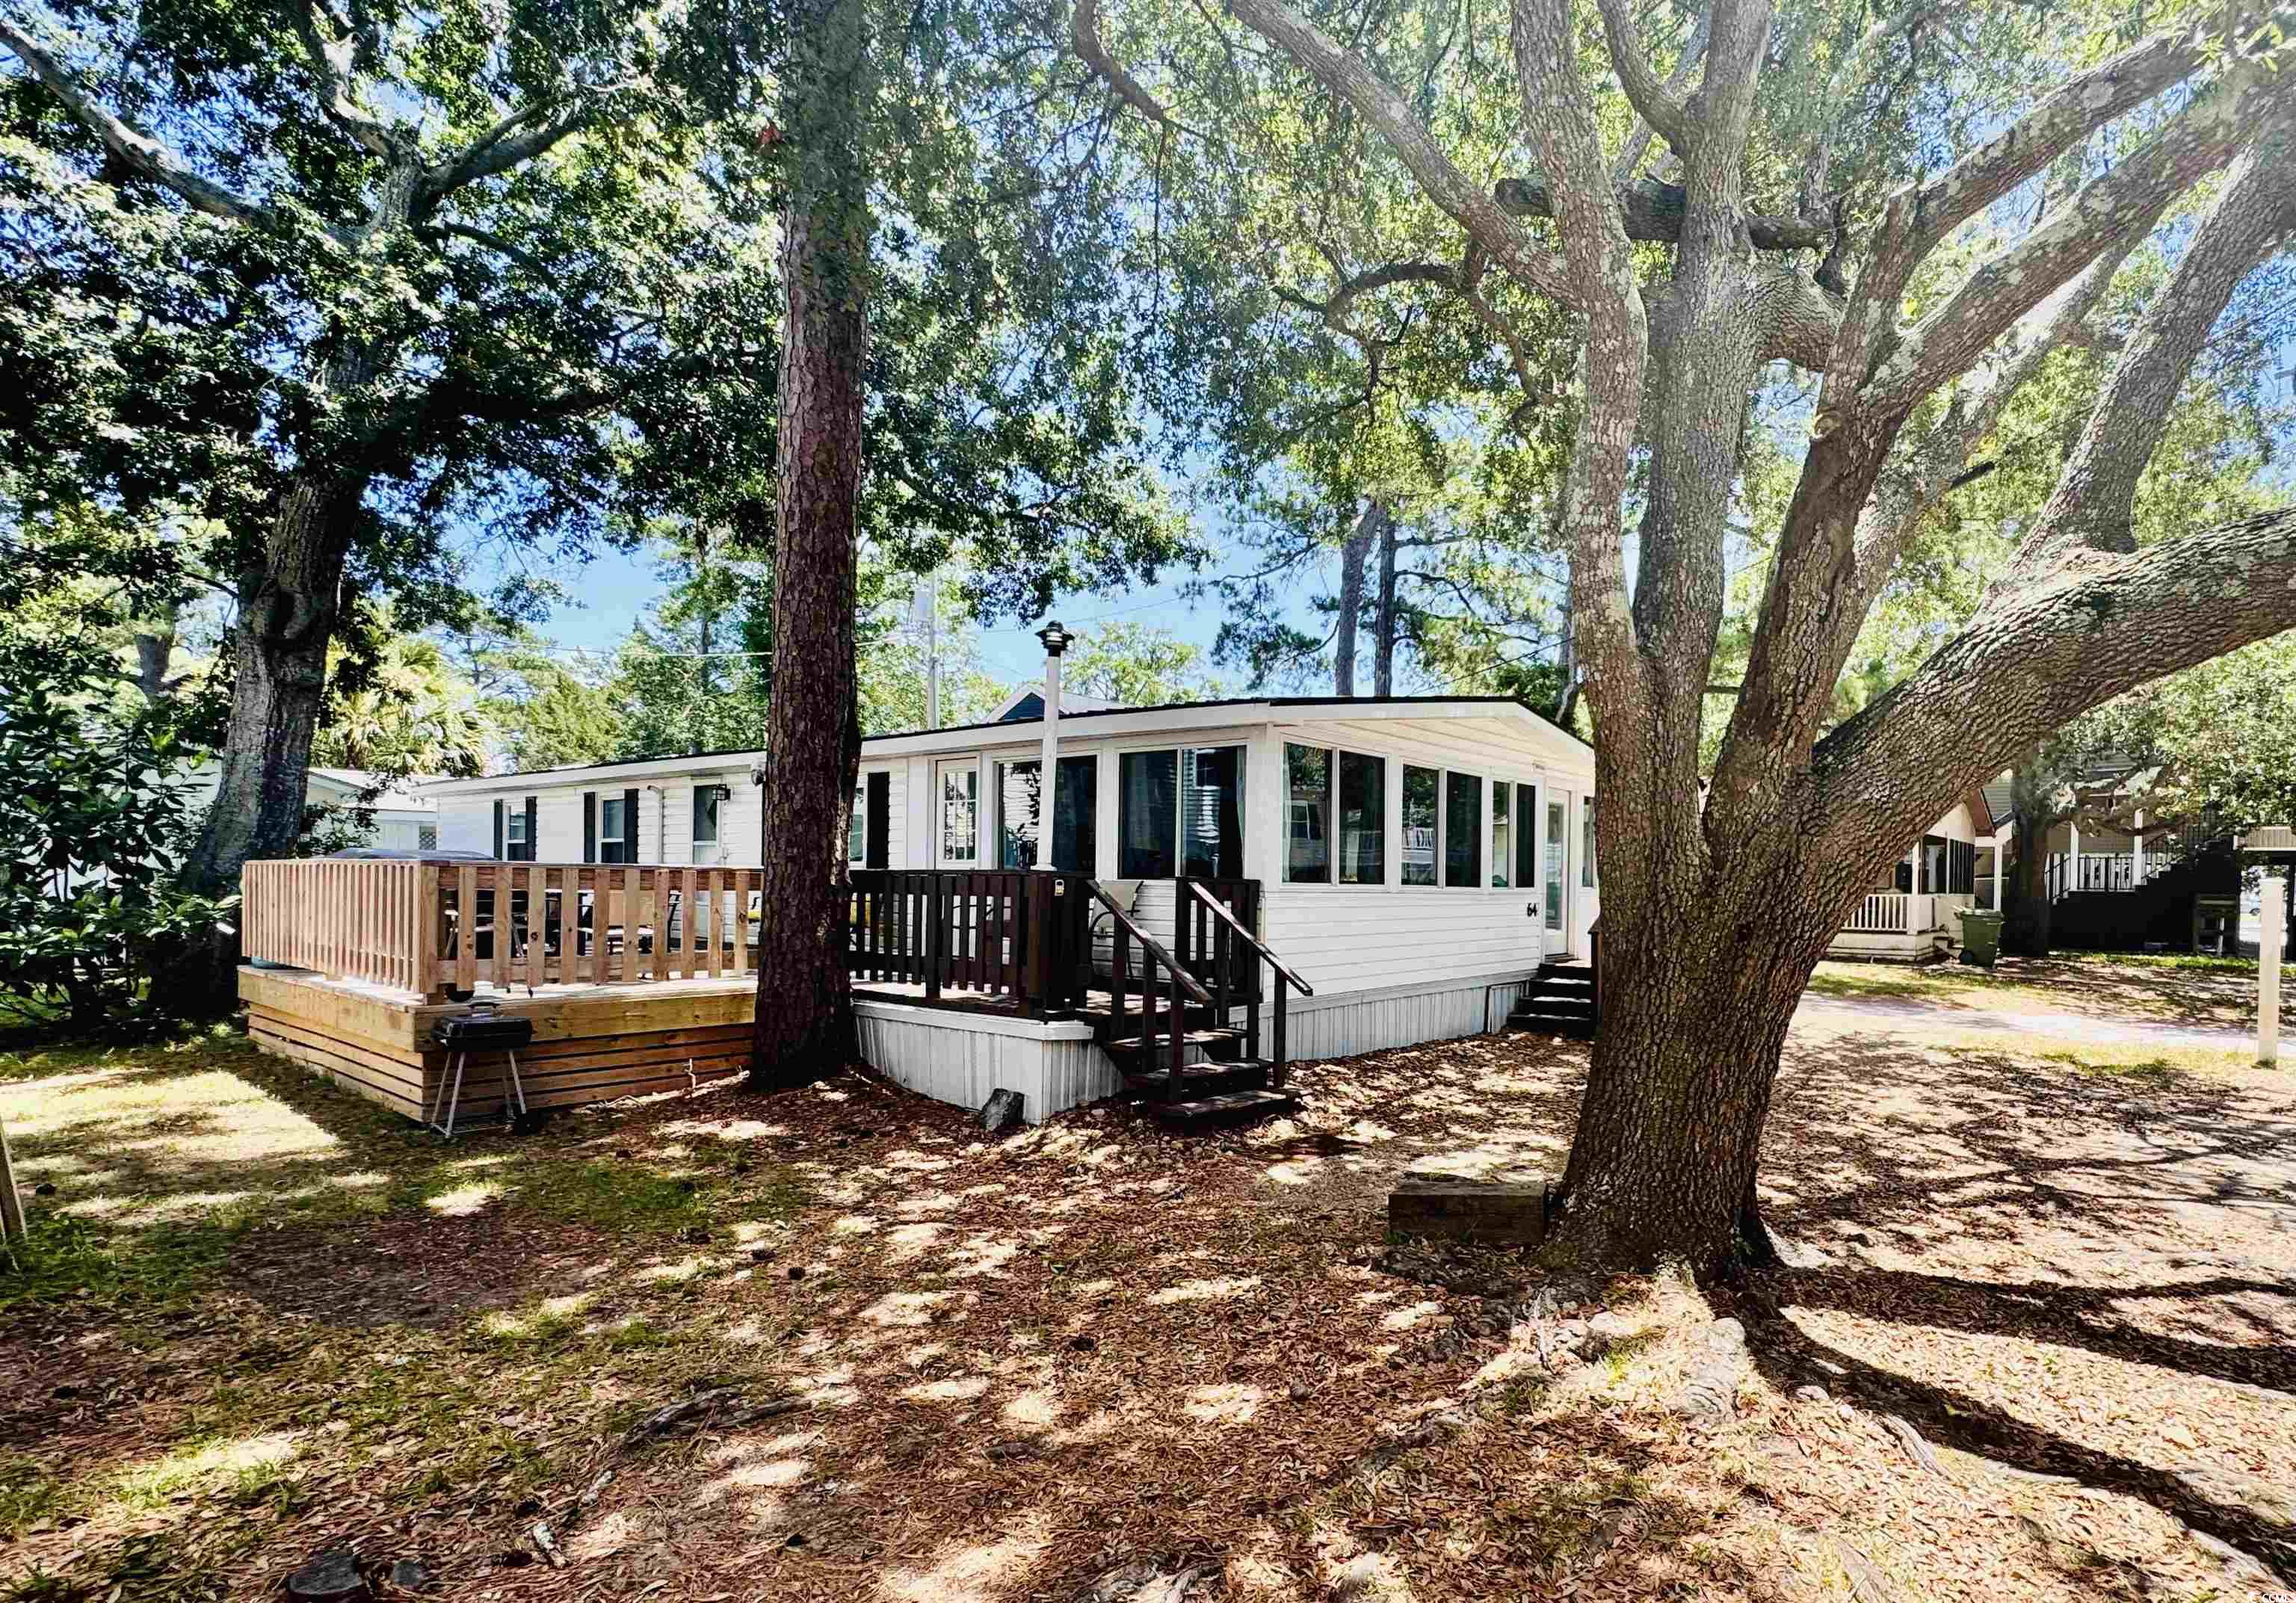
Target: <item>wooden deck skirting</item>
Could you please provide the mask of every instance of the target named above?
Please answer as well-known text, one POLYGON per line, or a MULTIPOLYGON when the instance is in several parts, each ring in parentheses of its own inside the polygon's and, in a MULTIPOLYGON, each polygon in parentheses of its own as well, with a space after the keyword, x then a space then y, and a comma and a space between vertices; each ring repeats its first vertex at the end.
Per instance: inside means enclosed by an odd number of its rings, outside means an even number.
MULTIPOLYGON (((746 1069, 750 1055, 756 981, 729 977, 668 981, 637 989, 581 985, 488 995, 504 1013, 532 1018, 535 1041, 519 1055, 524 1090, 532 1107, 566 1107, 688 1086, 688 1072, 704 1080, 746 1069)), ((462 1004, 433 1002, 410 992, 308 972, 242 968, 239 988, 250 1036, 260 1047, 320 1070, 349 1090, 409 1116, 418 1116, 446 1068, 446 1054, 431 1043, 439 1018, 463 1011, 462 1004)), ((499 1054, 474 1055, 466 1077, 462 1108, 468 1116, 496 1115, 501 1110, 504 1062, 499 1054)))

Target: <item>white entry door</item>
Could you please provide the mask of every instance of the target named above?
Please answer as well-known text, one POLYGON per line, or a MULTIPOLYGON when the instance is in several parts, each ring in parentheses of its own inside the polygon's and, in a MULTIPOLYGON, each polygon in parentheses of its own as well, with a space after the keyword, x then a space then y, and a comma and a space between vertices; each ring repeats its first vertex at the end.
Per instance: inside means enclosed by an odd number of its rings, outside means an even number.
POLYGON ((935 861, 938 867, 977 867, 980 857, 980 764, 977 757, 939 762, 935 770, 938 808, 935 861))
POLYGON ((1545 952, 1552 955, 1572 953, 1571 823, 1574 810, 1572 792, 1553 788, 1544 792, 1545 812, 1541 830, 1542 848, 1541 888, 1545 952))

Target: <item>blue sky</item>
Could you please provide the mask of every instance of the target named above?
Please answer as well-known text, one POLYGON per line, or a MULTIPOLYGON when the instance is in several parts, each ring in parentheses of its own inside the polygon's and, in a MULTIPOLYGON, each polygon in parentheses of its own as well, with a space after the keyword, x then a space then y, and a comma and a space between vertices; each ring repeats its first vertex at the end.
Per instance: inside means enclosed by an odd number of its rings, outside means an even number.
MULTIPOLYGON (((568 564, 555 570, 557 578, 579 599, 579 604, 560 608, 537 630, 561 647, 602 653, 611 652, 666 588, 656 574, 653 556, 609 550, 579 565, 568 564)), ((1060 597, 1054 613, 1070 628, 1083 631, 1109 619, 1159 625, 1209 650, 1221 617, 1216 598, 1182 599, 1179 593, 1196 576, 1185 576, 1111 595, 1080 594, 1060 597)), ((990 671, 1008 680, 1035 677, 1041 670, 1042 653, 1033 634, 1042 619, 1021 624, 1002 623, 982 632, 982 655, 990 671)), ((1307 592, 1324 580, 1309 580, 1292 602, 1304 614, 1307 592)))

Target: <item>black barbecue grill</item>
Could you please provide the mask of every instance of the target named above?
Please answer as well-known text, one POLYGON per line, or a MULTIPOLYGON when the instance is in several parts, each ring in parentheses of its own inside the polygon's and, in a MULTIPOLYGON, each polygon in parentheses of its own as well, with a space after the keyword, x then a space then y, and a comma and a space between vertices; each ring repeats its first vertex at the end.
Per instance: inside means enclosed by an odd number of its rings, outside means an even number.
POLYGON ((451 1141, 469 1056, 474 1052, 504 1051, 507 1059, 507 1080, 504 1112, 505 1128, 528 1113, 518 1067, 517 1051, 530 1044, 534 1029, 530 1018, 501 1014, 489 1002, 473 1005, 467 1012, 440 1020, 435 1031, 436 1043, 447 1051, 452 1083, 451 1094, 444 1074, 426 1124, 451 1141), (443 1123, 438 1117, 440 1103, 445 1108, 443 1123))

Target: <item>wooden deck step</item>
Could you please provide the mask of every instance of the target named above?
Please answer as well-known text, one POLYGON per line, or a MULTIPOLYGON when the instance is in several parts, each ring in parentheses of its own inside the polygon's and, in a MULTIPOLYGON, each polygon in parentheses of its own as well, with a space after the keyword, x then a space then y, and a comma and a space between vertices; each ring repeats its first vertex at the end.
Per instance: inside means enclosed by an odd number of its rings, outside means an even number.
MULTIPOLYGON (((1260 1089, 1268 1085, 1271 1066, 1263 1060, 1244 1059, 1232 1061, 1206 1061, 1185 1065, 1179 1073, 1179 1086, 1182 1099, 1237 1090, 1260 1089)), ((1151 1067, 1125 1073, 1127 1089, 1142 1098, 1160 1099, 1170 1084, 1168 1072, 1151 1067)))
POLYGON ((1540 1004, 1529 1009, 1519 1007, 1510 1014, 1507 1022, 1509 1029, 1538 1033, 1590 1041, 1595 1033, 1595 1020, 1587 1014, 1548 1011, 1540 1004))
MULTIPOLYGON (((1183 1047, 1196 1046, 1209 1047, 1242 1040, 1244 1031, 1231 1026, 1189 1029, 1180 1037, 1183 1047)), ((1171 1039, 1168 1033, 1159 1032, 1149 1035, 1120 1038, 1105 1042, 1104 1049, 1112 1053, 1140 1051, 1144 1048, 1168 1051, 1171 1039)))
POLYGON ((1286 1090, 1259 1089, 1224 1092, 1180 1101, 1149 1100, 1141 1104, 1144 1109, 1167 1123, 1193 1124, 1221 1119, 1273 1116, 1295 1110, 1300 1105, 1300 1097, 1286 1090))
POLYGON ((1595 1003, 1592 995, 1551 993, 1526 994, 1516 1003, 1516 1011, 1529 1010, 1560 1015, 1581 1017, 1591 1019, 1595 1017, 1595 1003))

